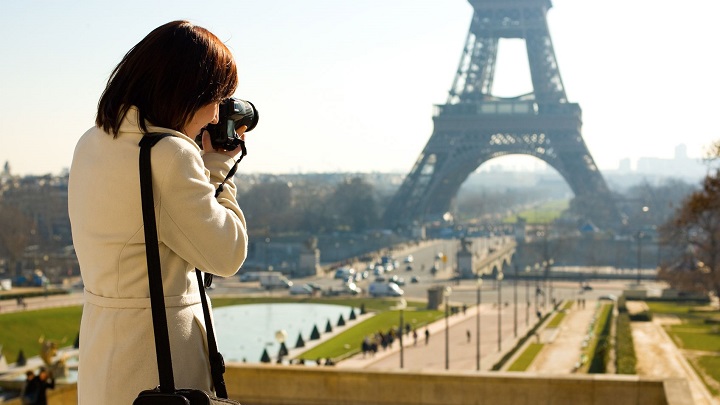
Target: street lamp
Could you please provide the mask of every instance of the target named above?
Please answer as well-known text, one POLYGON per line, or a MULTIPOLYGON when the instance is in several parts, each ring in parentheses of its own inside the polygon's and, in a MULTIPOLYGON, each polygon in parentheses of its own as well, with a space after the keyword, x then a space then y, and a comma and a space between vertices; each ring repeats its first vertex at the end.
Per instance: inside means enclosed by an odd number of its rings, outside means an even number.
POLYGON ((407 307, 407 303, 404 298, 400 298, 397 305, 390 308, 394 310, 399 310, 399 331, 398 336, 399 334, 400 356, 400 368, 402 369, 404 366, 404 351, 403 342, 404 320, 404 311, 407 307))
POLYGON ((476 370, 480 372, 480 360, 481 356, 480 347, 480 316, 481 294, 481 288, 483 281, 480 276, 477 280, 477 289, 476 321, 476 370))
POLYGON ((498 352, 501 352, 502 348, 501 347, 501 336, 502 316, 501 318, 502 305, 501 282, 504 277, 503 272, 498 272, 497 276, 498 298, 498 352))
POLYGON ((452 291, 451 287, 446 286, 443 291, 443 295, 445 303, 445 369, 448 370, 449 368, 449 319, 448 321, 449 313, 449 297, 452 291))
POLYGON ((514 267, 513 296, 514 300, 514 318, 513 316, 514 324, 514 337, 518 338, 517 337, 517 291, 518 271, 518 267, 516 264, 514 267))
POLYGON ((539 310, 539 296, 541 292, 541 290, 539 286, 539 275, 540 265, 539 263, 535 263, 535 268, 536 272, 535 277, 535 309, 537 313, 539 310))
MULTIPOLYGON (((525 282, 526 288, 526 327, 529 327, 529 311, 530 305, 529 292, 529 288, 530 284, 529 277, 526 277, 526 284, 525 282)), ((529 265, 525 267, 525 272, 529 274, 532 268, 529 265)))
POLYGON ((548 273, 549 287, 548 292, 550 301, 554 306, 553 291, 553 283, 551 273, 551 267, 552 267, 554 263, 554 259, 550 258, 548 261, 548 273))
MULTIPOLYGON (((641 282, 641 276, 642 254, 642 240, 645 235, 642 230, 642 226, 644 221, 644 215, 642 215, 641 218, 640 229, 637 234, 638 245, 637 260, 637 285, 640 286, 641 282)), ((642 206, 642 213, 644 214, 649 211, 649 206, 642 206)))

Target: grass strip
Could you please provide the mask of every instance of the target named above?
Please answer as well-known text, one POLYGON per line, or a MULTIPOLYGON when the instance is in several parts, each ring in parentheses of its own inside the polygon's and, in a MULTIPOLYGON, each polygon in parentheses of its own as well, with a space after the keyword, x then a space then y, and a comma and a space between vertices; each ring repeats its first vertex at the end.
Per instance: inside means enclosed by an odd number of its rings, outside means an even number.
POLYGON ((555 315, 551 321, 547 324, 546 328, 548 329, 557 328, 564 319, 566 315, 565 311, 560 311, 555 314, 555 315))
MULTIPOLYGON (((371 337, 378 332, 386 333, 391 329, 397 330, 400 324, 400 311, 394 310, 380 313, 340 333, 328 340, 296 356, 297 359, 314 360, 321 358, 341 359, 360 351, 362 341, 367 336, 371 337)), ((440 311, 421 310, 423 311, 404 311, 404 324, 409 324, 413 328, 417 329, 444 317, 444 312, 440 311)), ((412 339, 412 336, 404 335, 403 339, 412 339)))
POLYGON ((631 322, 628 312, 620 312, 616 321, 616 370, 617 374, 621 374, 632 375, 636 374, 636 367, 637 361, 632 334, 631 322))
POLYGON ((517 371, 521 372, 526 370, 532 363, 544 346, 544 344, 538 343, 530 343, 526 349, 507 370, 510 371, 517 371))
POLYGON ((611 346, 609 337, 610 326, 613 304, 604 303, 600 305, 590 341, 584 352, 589 361, 583 367, 587 367, 587 373, 604 373, 606 368, 607 360, 611 346))

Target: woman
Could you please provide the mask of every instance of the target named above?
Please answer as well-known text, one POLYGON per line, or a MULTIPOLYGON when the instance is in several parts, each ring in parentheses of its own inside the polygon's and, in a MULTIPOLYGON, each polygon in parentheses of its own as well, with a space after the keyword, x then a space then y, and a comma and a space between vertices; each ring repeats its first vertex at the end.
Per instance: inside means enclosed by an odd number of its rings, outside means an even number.
MULTIPOLYGON (((85 298, 80 334, 80 360, 78 380, 79 404, 130 404, 141 390, 154 388, 159 384, 151 317, 139 179, 139 143, 144 134, 160 132, 174 135, 161 140, 152 150, 152 177, 164 292, 167 311, 175 384, 183 388, 212 389, 202 308, 194 268, 221 276, 234 275, 247 257, 247 231, 244 216, 235 199, 236 188, 231 178, 226 182, 222 192, 215 198, 215 189, 225 178, 241 148, 231 151, 213 150, 205 125, 218 122, 218 102, 233 95, 237 85, 237 66, 228 48, 211 32, 184 21, 173 21, 154 30, 127 53, 112 73, 98 105, 96 124, 81 137, 75 149, 69 180, 69 209, 74 243, 85 287, 85 298), (202 132, 202 151, 193 141, 202 132)), ((237 135, 244 137, 245 128, 241 127, 237 135)))

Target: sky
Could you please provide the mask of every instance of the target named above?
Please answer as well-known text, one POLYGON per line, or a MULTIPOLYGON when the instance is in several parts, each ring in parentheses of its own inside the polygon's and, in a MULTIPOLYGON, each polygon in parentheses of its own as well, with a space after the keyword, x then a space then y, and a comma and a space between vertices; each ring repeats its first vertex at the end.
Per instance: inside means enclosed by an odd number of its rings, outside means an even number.
MULTIPOLYGON (((158 25, 184 18, 215 33, 233 51, 239 66, 240 84, 235 96, 253 102, 261 115, 257 128, 248 134, 248 154, 238 169, 242 173, 381 172, 408 173, 433 132, 433 105, 444 103, 456 71, 473 12, 468 0, 348 0, 122 1, 0 0, 0 165, 9 160, 14 175, 58 173, 70 166, 75 142, 94 122, 97 103, 110 73, 127 51, 158 25)), ((720 59, 718 52, 720 2, 712 0, 554 0, 547 19, 568 100, 579 103, 583 111, 583 137, 600 170, 617 169, 620 159, 646 157, 673 158, 676 145, 686 144, 689 157, 700 158, 711 143, 720 139, 720 59)), ((498 96, 515 96, 532 90, 523 42, 501 40, 494 91, 498 96)), ((495 159, 482 165, 505 164, 509 166, 541 162, 528 157, 495 159)))

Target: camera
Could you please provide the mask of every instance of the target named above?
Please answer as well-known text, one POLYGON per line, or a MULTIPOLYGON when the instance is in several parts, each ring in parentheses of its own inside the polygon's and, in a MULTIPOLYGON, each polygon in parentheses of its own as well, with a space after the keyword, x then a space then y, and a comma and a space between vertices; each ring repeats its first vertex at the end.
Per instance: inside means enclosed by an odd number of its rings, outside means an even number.
MULTIPOLYGON (((241 141, 235 131, 243 125, 247 126, 246 133, 255 128, 259 119, 259 115, 257 110, 251 102, 231 97, 222 101, 219 106, 219 120, 217 124, 209 124, 206 128, 209 132, 213 148, 217 149, 234 150, 240 145, 241 141)), ((199 144, 202 144, 201 138, 199 144)))

